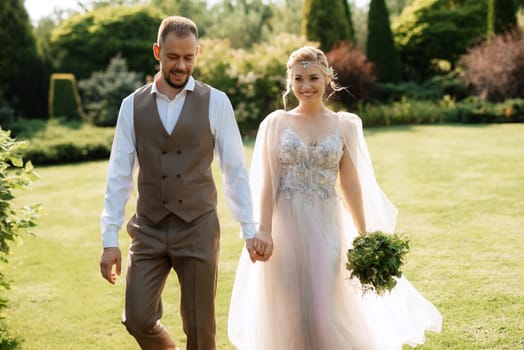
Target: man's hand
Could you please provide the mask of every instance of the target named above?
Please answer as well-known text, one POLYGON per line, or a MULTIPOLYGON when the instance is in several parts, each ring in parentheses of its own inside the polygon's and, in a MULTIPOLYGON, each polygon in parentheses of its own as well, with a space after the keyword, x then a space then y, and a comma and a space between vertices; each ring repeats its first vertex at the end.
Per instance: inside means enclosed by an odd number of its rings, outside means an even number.
POLYGON ((117 247, 111 247, 109 248, 104 248, 101 255, 100 260, 100 266, 102 277, 112 284, 115 284, 116 279, 121 273, 121 250, 117 247), (115 270, 113 273, 113 266, 115 266, 115 270))
POLYGON ((254 263, 255 263, 257 259, 255 250, 254 249, 254 238, 250 238, 252 239, 247 239, 245 242, 246 250, 248 251, 250 258, 250 260, 254 263))

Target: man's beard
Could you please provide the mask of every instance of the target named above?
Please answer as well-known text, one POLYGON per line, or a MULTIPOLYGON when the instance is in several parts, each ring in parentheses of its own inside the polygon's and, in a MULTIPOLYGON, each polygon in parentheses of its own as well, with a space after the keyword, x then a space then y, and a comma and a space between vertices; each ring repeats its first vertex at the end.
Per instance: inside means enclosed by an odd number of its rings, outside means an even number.
POLYGON ((188 80, 190 75, 189 72, 183 71, 184 72, 178 71, 174 72, 176 73, 180 73, 187 74, 187 78, 183 81, 185 82, 179 84, 175 83, 169 79, 169 74, 164 74, 164 79, 167 84, 171 87, 175 89, 182 89, 186 84, 188 80))

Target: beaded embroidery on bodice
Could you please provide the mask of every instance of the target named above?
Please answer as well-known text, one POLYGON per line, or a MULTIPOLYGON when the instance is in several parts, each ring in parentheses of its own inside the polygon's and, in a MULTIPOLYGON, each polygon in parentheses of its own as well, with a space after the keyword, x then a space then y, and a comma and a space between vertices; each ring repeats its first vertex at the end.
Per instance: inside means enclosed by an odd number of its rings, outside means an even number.
POLYGON ((280 182, 278 192, 287 198, 291 198, 291 195, 297 192, 305 194, 307 199, 312 199, 315 197, 322 199, 327 199, 336 197, 335 185, 339 168, 339 163, 343 153, 343 144, 340 136, 336 130, 331 133, 320 142, 313 146, 306 145, 294 131, 287 125, 282 131, 280 152, 281 172, 280 182))

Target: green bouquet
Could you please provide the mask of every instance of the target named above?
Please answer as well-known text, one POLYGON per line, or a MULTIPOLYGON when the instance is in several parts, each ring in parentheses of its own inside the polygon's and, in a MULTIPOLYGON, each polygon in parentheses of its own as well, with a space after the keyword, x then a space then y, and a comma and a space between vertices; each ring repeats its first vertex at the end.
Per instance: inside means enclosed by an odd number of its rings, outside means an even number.
POLYGON ((351 278, 356 277, 360 280, 364 292, 373 291, 378 295, 382 295, 387 291, 391 291, 398 282, 392 277, 402 277, 401 267, 404 263, 405 257, 409 250, 409 240, 396 233, 392 234, 387 234, 381 231, 375 231, 362 236, 356 237, 353 242, 353 248, 348 250, 346 267, 351 273, 351 278))

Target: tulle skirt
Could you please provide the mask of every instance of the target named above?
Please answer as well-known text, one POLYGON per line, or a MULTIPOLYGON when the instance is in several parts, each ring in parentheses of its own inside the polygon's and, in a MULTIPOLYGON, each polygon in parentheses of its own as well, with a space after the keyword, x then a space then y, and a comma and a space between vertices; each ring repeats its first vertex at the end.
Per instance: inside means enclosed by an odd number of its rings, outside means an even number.
POLYGON ((299 193, 279 197, 273 213, 272 233, 274 242, 274 254, 268 262, 252 264, 244 248, 240 258, 231 301, 228 330, 230 340, 239 350, 342 350, 401 349, 403 344, 416 345, 424 342, 424 330, 440 331, 442 319, 435 307, 423 297, 405 278, 401 278, 392 293, 383 297, 378 297, 370 293, 363 295, 359 282, 350 278, 345 266, 345 253, 352 238, 357 234, 347 212, 343 208, 341 200, 336 198, 322 199, 299 193))

